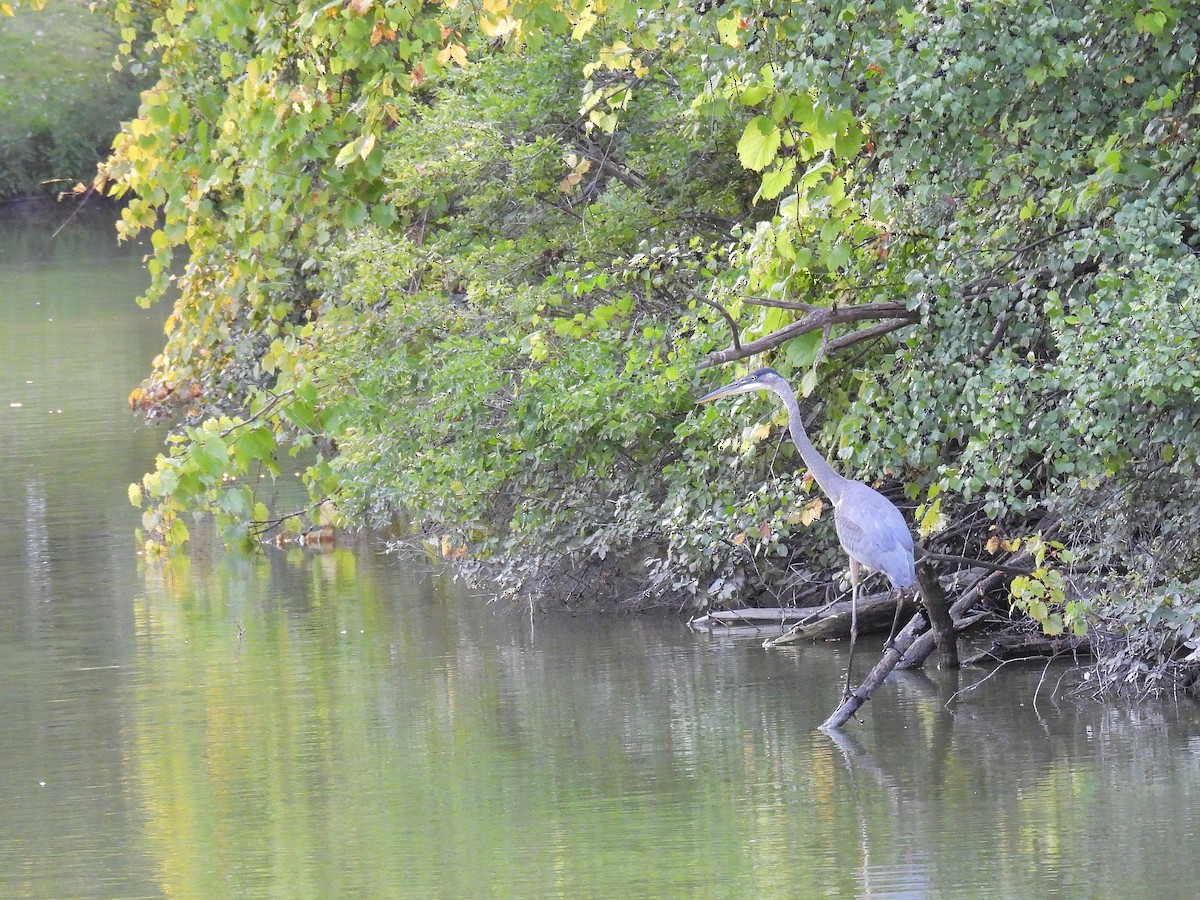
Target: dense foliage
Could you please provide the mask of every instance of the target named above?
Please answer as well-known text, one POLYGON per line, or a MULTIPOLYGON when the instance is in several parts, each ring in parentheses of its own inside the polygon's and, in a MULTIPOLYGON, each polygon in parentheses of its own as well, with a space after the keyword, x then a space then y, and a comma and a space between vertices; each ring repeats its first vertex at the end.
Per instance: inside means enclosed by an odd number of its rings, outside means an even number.
POLYGON ((181 409, 180 437, 132 497, 143 503, 149 544, 185 540, 184 509, 212 508, 235 540, 293 520, 261 504, 249 475, 277 471, 281 452, 300 453, 313 502, 331 500, 346 524, 388 524, 405 515, 445 553, 553 600, 697 601, 820 592, 839 565, 825 504, 798 473, 780 413, 765 400, 694 410, 693 391, 750 365, 773 364, 804 390, 815 437, 843 468, 909 500, 924 543, 982 556, 1054 527, 1056 542, 1036 542, 1038 572, 1014 585, 1014 601, 1050 631, 1094 629, 1114 640, 1113 661, 1191 651, 1200 573, 1200 531, 1191 515, 1197 498, 1197 255, 1200 250, 1196 3, 1010 2, 795 4, 453 3, 162 2, 151 10, 120 0, 128 53, 154 56, 163 73, 108 164, 115 191, 131 197, 125 229, 153 228, 152 298, 178 290, 165 351, 133 402, 152 413, 181 409))

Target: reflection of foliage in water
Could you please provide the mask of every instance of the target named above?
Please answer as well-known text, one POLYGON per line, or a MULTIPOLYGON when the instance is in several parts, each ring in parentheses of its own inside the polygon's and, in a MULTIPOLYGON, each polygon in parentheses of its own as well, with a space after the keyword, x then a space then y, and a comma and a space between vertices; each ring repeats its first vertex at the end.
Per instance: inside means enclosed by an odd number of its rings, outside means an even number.
POLYGON ((839 659, 827 653, 772 654, 699 640, 682 629, 627 619, 539 618, 495 614, 425 578, 378 570, 370 556, 328 556, 149 565, 137 622, 142 670, 127 744, 145 812, 145 836, 167 892, 201 896, 233 892, 303 896, 487 895, 674 896, 719 893, 732 896, 849 895, 874 880, 926 885, 931 892, 994 888, 997 896, 1039 896, 1064 878, 1101 877, 1134 890, 1139 878, 1181 885, 1197 873, 1193 854, 1155 854, 1123 824, 1165 783, 1174 786, 1159 807, 1169 814, 1191 809, 1197 784, 1184 748, 1194 725, 1183 709, 1125 711, 1056 702, 1047 685, 1040 710, 1014 701, 1043 679, 1040 666, 950 698, 980 674, 906 675, 895 684, 903 702, 880 705, 838 745, 813 730, 831 700, 820 689, 779 691, 778 684, 835 685, 839 659))
MULTIPOLYGON (((772 794, 803 776, 797 764, 757 736, 754 720, 731 724, 724 710, 696 720, 695 712, 717 671, 663 670, 660 630, 641 635, 630 621, 599 642, 592 624, 563 632, 534 648, 521 635, 523 618, 509 618, 488 629, 476 606, 465 622, 442 611, 451 598, 420 578, 408 588, 427 593, 393 608, 370 569, 348 553, 332 558, 304 557, 282 576, 279 558, 186 564, 182 559, 146 566, 147 591, 138 615, 139 644, 148 663, 137 698, 136 765, 147 816, 146 836, 169 892, 198 895, 231 890, 306 896, 395 894, 468 896, 499 892, 624 893, 634 884, 657 885, 657 893, 690 892, 744 867, 737 880, 771 894, 824 876, 794 872, 784 834, 801 841, 802 823, 788 821, 787 806, 765 801, 740 810, 726 776, 711 781, 704 768, 734 772, 772 794), (705 850, 733 835, 740 849, 709 856, 705 850), (570 647, 587 634, 595 651, 581 655, 570 647)), ((675 642, 694 646, 691 635, 674 628, 675 642)))

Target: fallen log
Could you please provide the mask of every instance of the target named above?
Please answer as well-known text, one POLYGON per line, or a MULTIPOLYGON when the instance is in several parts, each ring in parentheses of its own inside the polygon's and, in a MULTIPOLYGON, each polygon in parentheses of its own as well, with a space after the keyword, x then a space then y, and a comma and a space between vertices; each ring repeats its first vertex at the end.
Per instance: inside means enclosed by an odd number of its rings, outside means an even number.
POLYGON ((777 608, 747 608, 732 610, 712 611, 688 621, 689 626, 697 630, 707 630, 717 627, 739 626, 756 623, 784 625, 802 620, 813 615, 815 608, 789 607, 777 608))
MULTIPOLYGON (((851 618, 851 601, 844 600, 813 610, 810 617, 795 624, 784 634, 764 641, 763 647, 768 649, 802 641, 815 641, 848 637, 851 618)), ((860 597, 858 607, 858 634, 887 633, 895 620, 896 602, 895 595, 889 592, 860 597)), ((911 598, 904 598, 902 615, 915 613, 917 608, 911 598)))
POLYGON ((927 561, 922 561, 916 565, 917 582, 920 592, 922 605, 929 620, 936 645, 941 653, 942 666, 949 669, 958 668, 959 662, 956 632, 946 592, 938 579, 935 571, 927 561))
MULTIPOLYGON (((1007 580, 1008 576, 1004 572, 992 571, 977 579, 950 607, 950 616, 954 625, 955 632, 960 632, 979 621, 983 617, 973 610, 990 592, 1007 580)), ((909 649, 899 667, 903 669, 918 668, 923 664, 935 647, 935 637, 931 632, 920 636, 909 649)), ((1007 562, 1014 567, 1022 566, 1032 562, 1032 555, 1025 551, 1021 551, 1007 562)))
MULTIPOLYGON (((856 690, 842 702, 820 727, 824 732, 836 729, 845 724, 870 697, 874 690, 901 661, 908 657, 907 666, 920 665, 932 650, 936 639, 932 632, 926 632, 928 621, 927 612, 917 614, 893 641, 888 644, 880 660, 856 690)), ((951 643, 954 634, 967 619, 977 620, 978 616, 969 615, 992 587, 1011 575, 1004 571, 994 571, 975 582, 948 610, 951 627, 951 643)), ((942 619, 942 641, 946 642, 945 595, 939 587, 928 594, 923 592, 930 587, 931 571, 918 581, 923 593, 923 606, 933 609, 933 616, 942 619)), ((1025 550, 1006 561, 1006 565, 1014 568, 1023 567, 1033 562, 1032 556, 1025 550)))
MULTIPOLYGON (((809 613, 784 634, 764 642, 764 647, 768 649, 802 641, 814 641, 848 637, 851 614, 849 599, 819 607, 797 610, 809 613)), ((859 633, 888 633, 894 621, 896 604, 895 593, 881 592, 859 598, 859 633)), ((945 580, 945 590, 957 592, 973 582, 965 576, 978 570, 954 573, 945 580)), ((916 600, 910 595, 903 598, 902 618, 916 613, 919 609, 916 600)))

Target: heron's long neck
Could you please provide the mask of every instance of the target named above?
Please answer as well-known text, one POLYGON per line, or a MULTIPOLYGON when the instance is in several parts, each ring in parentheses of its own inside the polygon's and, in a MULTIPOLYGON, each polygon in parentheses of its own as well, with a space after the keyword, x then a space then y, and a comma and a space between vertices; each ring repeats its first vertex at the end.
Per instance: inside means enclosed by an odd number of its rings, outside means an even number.
POLYGON ((790 388, 784 385, 784 389, 777 392, 787 408, 790 432, 803 460, 822 489, 836 506, 841 500, 846 480, 832 469, 828 462, 809 440, 806 432, 796 396, 790 388))

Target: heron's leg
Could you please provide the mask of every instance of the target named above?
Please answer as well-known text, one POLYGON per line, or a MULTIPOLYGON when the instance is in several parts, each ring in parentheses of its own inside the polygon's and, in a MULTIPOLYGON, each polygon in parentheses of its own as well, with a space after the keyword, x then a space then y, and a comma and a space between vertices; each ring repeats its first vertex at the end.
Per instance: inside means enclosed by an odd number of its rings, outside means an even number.
POLYGON ((891 629, 889 633, 889 637, 885 645, 885 649, 890 648, 896 635, 903 607, 904 599, 903 591, 899 589, 895 589, 896 599, 896 609, 891 629))
POLYGON ((851 609, 850 644, 848 663, 843 694, 843 699, 849 698, 851 694, 850 686, 853 660, 858 632, 857 625, 857 605, 859 592, 860 578, 859 564, 852 556, 849 561, 850 567, 850 577, 852 588, 851 609))

